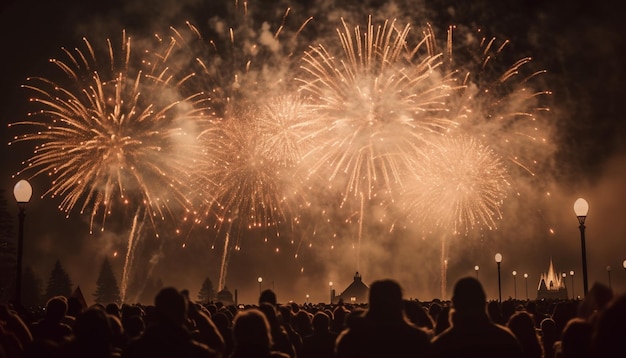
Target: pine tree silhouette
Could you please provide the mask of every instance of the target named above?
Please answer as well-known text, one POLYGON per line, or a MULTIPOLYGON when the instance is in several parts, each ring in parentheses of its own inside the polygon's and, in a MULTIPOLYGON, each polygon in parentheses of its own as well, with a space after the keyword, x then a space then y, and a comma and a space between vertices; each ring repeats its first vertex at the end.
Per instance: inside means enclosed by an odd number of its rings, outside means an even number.
POLYGON ((96 303, 106 305, 110 303, 121 304, 120 290, 112 268, 107 258, 105 257, 102 263, 100 272, 96 283, 97 285, 96 291, 93 295, 96 303))
POLYGON ((49 278, 46 290, 45 298, 47 300, 55 296, 63 296, 67 297, 71 296, 72 292, 72 283, 68 274, 61 265, 60 260, 57 260, 49 278))
POLYGON ((215 299, 216 295, 216 294, 212 281, 207 277, 204 281, 200 290, 198 294, 198 299, 199 301, 204 303, 209 302, 215 299))

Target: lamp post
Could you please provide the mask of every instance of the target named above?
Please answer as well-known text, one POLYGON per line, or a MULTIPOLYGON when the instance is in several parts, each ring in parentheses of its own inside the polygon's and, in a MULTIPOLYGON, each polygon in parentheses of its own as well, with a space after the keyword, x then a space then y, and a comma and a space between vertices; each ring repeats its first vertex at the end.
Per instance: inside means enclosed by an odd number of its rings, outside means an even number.
POLYGON ((562 283, 563 287, 565 287, 565 283, 567 275, 567 273, 566 272, 562 272, 562 283))
POLYGON ((511 273, 513 274, 514 282, 514 297, 516 301, 517 299, 516 282, 516 277, 517 273, 518 272, 514 271, 511 273))
POLYGON ((571 283, 572 293, 572 298, 575 299, 574 290, 574 271, 572 270, 568 273, 570 274, 572 285, 571 283))
POLYGON ((329 285, 330 301, 329 301, 332 306, 333 300, 333 282, 331 281, 330 280, 329 285))
POLYGON ((498 288, 499 298, 499 302, 501 302, 501 272, 500 265, 502 261, 502 254, 498 253, 496 254, 495 255, 495 260, 497 264, 498 276, 498 288))
POLYGON ((587 263, 586 257, 585 236, 585 225, 584 225, 587 214, 588 214, 589 206, 586 200, 582 198, 578 198, 574 204, 574 210, 578 220, 581 240, 582 261, 583 279, 583 284, 584 296, 586 296, 588 292, 587 263))
POLYGON ((259 293, 261 296, 262 290, 262 283, 263 279, 260 275, 257 280, 259 285, 259 293))
POLYGON ((529 299, 528 292, 528 274, 526 273, 524 273, 525 283, 526 299, 527 300, 529 299))
POLYGON ((608 286, 610 290, 611 288, 611 266, 607 266, 606 268, 608 276, 608 286))
POLYGON ((18 242, 16 275, 15 296, 15 301, 17 305, 21 305, 22 283, 22 269, 23 247, 24 225, 26 204, 29 202, 32 195, 32 188, 29 182, 25 180, 19 180, 14 187, 14 196, 18 204, 19 209, 18 218, 19 222, 18 231, 18 242))
POLYGON ((476 278, 478 281, 479 276, 478 278, 479 267, 477 264, 474 268, 474 269, 476 273, 476 278))

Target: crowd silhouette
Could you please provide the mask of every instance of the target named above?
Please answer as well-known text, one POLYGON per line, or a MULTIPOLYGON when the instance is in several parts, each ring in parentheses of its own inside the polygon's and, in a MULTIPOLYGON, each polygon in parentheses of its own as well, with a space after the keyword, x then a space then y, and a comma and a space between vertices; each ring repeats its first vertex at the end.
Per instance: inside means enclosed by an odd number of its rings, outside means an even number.
POLYGON ((272 290, 261 291, 258 304, 242 306, 192 302, 187 291, 171 287, 162 288, 157 294, 152 305, 94 305, 83 308, 70 298, 59 296, 49 299, 42 311, 32 311, 0 303, 0 358, 58 357, 63 358, 88 357, 101 358, 180 357, 263 358, 450 357, 564 358, 579 357, 626 357, 626 294, 616 295, 604 285, 595 284, 583 300, 524 300, 488 301, 481 283, 473 277, 464 277, 455 283, 451 301, 422 302, 404 299, 401 285, 392 279, 379 280, 371 284, 367 304, 310 304, 280 303, 272 290))

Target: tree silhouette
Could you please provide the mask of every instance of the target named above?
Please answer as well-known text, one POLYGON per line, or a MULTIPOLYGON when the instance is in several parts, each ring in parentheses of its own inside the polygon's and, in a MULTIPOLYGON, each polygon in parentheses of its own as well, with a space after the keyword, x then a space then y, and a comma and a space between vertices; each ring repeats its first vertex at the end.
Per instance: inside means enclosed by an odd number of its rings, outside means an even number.
POLYGON ((199 301, 204 303, 207 302, 214 300, 216 296, 216 293, 212 281, 207 277, 204 281, 200 290, 198 294, 198 297, 199 301))
POLYGON ((45 295, 46 301, 52 297, 57 296, 63 296, 67 297, 71 296, 72 292, 72 283, 68 274, 63 268, 59 260, 57 260, 53 269, 51 272, 48 282, 45 295))
POLYGON ((0 300, 4 302, 14 298, 15 285, 16 279, 16 270, 17 252, 15 243, 16 239, 16 235, 14 230, 14 226, 17 221, 16 216, 11 215, 8 210, 8 205, 5 196, 6 191, 0 188, 0 300))
POLYGON ((34 307, 39 306, 43 304, 42 285, 43 285, 42 280, 35 273, 31 266, 29 266, 24 269, 23 273, 22 282, 22 305, 25 307, 34 307))
POLYGON ((100 272, 96 283, 97 285, 96 291, 93 295, 96 303, 99 303, 105 305, 111 303, 121 304, 120 290, 112 268, 107 258, 105 257, 102 263, 100 272))

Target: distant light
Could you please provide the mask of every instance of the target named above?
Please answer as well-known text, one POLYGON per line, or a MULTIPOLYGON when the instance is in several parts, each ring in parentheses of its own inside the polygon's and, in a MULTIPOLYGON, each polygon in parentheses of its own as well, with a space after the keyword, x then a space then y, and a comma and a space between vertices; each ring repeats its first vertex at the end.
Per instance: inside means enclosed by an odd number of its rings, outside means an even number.
POLYGON ((496 254, 495 255, 495 260, 497 263, 501 263, 503 258, 502 255, 503 254, 498 253, 496 254))

